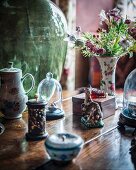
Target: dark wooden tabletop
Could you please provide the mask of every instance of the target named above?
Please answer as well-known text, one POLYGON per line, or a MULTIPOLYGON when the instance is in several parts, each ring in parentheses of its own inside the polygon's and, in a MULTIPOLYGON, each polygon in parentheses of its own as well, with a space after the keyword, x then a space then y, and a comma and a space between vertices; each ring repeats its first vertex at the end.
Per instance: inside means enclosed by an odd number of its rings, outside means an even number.
POLYGON ((6 120, 2 118, 0 120, 4 124, 5 128, 5 132, 0 136, 0 170, 29 170, 34 169, 41 170, 48 169, 46 170, 55 169, 77 170, 79 169, 88 170, 92 169, 97 170, 107 170, 111 169, 116 170, 131 170, 135 169, 135 161, 131 156, 129 152, 131 145, 132 135, 133 129, 127 128, 125 132, 121 132, 118 128, 117 123, 119 114, 121 110, 119 108, 114 115, 103 120, 105 124, 103 128, 98 128, 86 130, 81 127, 79 116, 73 116, 72 109, 72 100, 71 95, 76 94, 74 93, 63 92, 63 107, 65 111, 65 117, 61 119, 52 121, 47 121, 46 125, 46 129, 49 135, 60 132, 66 132, 74 133, 80 135, 84 139, 85 143, 83 148, 78 157, 69 164, 65 166, 60 166, 53 163, 50 159, 48 155, 44 146, 44 140, 40 141, 26 142, 25 135, 27 131, 27 121, 28 117, 27 112, 23 112, 23 116, 21 119, 11 120, 6 120))

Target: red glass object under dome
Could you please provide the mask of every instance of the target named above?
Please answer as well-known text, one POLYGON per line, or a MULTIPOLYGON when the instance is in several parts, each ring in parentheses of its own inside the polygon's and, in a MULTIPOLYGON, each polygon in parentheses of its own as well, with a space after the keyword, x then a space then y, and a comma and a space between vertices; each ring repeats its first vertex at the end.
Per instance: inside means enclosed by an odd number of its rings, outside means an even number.
POLYGON ((91 91, 91 97, 92 99, 101 98, 106 98, 106 93, 102 90, 94 88, 92 88, 91 91))

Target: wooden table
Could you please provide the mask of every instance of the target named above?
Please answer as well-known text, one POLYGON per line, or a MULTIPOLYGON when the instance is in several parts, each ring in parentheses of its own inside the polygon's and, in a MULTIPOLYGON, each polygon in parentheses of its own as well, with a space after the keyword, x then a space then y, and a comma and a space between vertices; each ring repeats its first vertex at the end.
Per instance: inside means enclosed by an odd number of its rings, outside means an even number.
POLYGON ((4 133, 0 137, 0 170, 29 170, 34 169, 41 170, 48 169, 46 170, 54 169, 79 170, 77 169, 90 170, 92 169, 97 170, 107 170, 111 169, 116 170, 128 170, 135 169, 136 162, 131 159, 131 155, 129 152, 131 145, 132 133, 132 129, 128 129, 123 133, 120 132, 117 127, 118 118, 120 110, 116 111, 115 115, 109 117, 104 120, 105 124, 103 128, 99 128, 86 130, 81 127, 80 121, 78 116, 73 116, 72 111, 72 100, 69 93, 63 93, 64 97, 63 103, 63 107, 65 111, 65 117, 61 119, 53 121, 48 121, 46 125, 47 132, 51 135, 51 134, 66 131, 71 133, 75 133, 79 135, 84 139, 85 143, 83 148, 78 157, 72 161, 73 162, 63 167, 54 164, 50 159, 45 149, 44 144, 44 140, 40 141, 27 142, 25 139, 25 134, 27 131, 27 112, 23 113, 22 119, 12 120, 5 120, 1 118, 1 121, 4 125, 6 129, 4 133))

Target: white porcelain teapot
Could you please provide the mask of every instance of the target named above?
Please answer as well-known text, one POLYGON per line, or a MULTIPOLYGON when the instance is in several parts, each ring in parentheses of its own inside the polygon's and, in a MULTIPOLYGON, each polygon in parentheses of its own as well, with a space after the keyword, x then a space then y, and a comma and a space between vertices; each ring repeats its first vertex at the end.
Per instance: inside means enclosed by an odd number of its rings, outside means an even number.
POLYGON ((34 78, 31 74, 27 73, 22 77, 22 70, 17 68, 14 68, 12 62, 9 62, 9 67, 0 70, 0 113, 1 111, 5 118, 10 119, 18 118, 22 117, 22 114, 23 112, 26 108, 26 102, 28 101, 28 97, 27 94, 34 88, 34 84, 35 84, 34 78), (32 82, 31 85, 30 89, 26 92, 24 89, 23 84, 24 80, 28 77, 30 77, 32 82))

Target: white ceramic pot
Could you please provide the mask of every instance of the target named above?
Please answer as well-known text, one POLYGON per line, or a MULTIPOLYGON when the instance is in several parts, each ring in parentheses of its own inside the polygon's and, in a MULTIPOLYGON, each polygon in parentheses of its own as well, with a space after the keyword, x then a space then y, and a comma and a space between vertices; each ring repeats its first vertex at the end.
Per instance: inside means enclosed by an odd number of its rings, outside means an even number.
POLYGON ((70 161, 78 155, 83 146, 84 141, 83 140, 80 136, 74 134, 66 133, 57 133, 59 134, 54 134, 48 137, 46 141, 45 142, 45 146, 48 153, 52 160, 66 162, 70 161))
POLYGON ((31 74, 27 73, 22 77, 22 70, 13 67, 13 63, 11 62, 9 62, 9 68, 5 68, 0 70, 0 110, 4 116, 5 118, 10 119, 20 118, 21 117, 23 112, 26 108, 26 102, 28 101, 28 97, 27 94, 33 89, 35 82, 33 77, 31 74), (26 92, 24 89, 23 84, 24 80, 28 77, 30 77, 32 81, 32 83, 30 89, 26 92))

